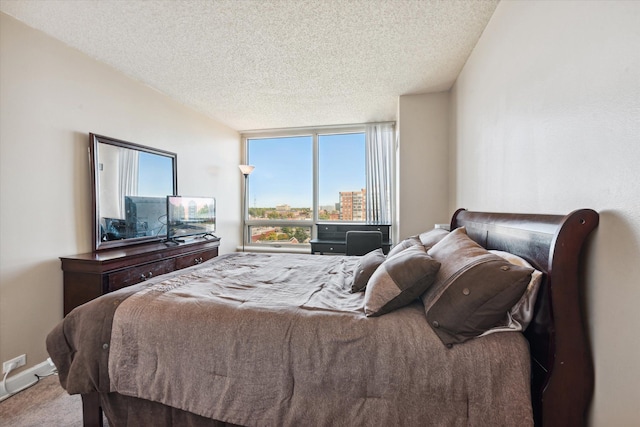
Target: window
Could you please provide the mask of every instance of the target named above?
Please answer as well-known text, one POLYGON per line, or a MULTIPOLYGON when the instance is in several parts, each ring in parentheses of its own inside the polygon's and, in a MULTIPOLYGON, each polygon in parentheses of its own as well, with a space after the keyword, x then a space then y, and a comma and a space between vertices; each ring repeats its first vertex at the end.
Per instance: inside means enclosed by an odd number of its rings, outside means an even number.
POLYGON ((313 217, 313 137, 308 135, 289 137, 259 138, 247 139, 247 161, 255 167, 248 181, 247 197, 249 236, 249 244, 289 245, 294 244, 307 244, 311 238, 311 228, 313 217))
POLYGON ((367 220, 367 193, 365 129, 363 125, 338 128, 304 129, 295 129, 280 131, 253 132, 244 135, 246 162, 256 167, 247 180, 246 225, 249 232, 246 244, 289 245, 309 244, 315 224, 319 222, 363 222, 367 220))
POLYGON ((312 220, 313 202, 313 140, 311 136, 290 137, 257 139, 248 139, 247 144, 248 162, 256 167, 249 178, 248 197, 249 219, 260 220, 312 220))
POLYGON ((338 220, 351 221, 366 221, 366 184, 365 161, 365 133, 353 133, 349 134, 340 134, 318 135, 318 221, 334 221, 338 220))

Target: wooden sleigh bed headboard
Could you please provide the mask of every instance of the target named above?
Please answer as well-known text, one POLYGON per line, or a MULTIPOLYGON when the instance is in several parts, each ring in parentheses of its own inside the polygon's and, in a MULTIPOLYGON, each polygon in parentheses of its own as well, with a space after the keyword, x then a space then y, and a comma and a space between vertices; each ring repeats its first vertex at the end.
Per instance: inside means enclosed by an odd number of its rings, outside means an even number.
POLYGON ((536 302, 533 321, 524 333, 530 344, 532 360, 532 399, 535 423, 544 426, 572 426, 585 425, 587 413, 593 392, 594 376, 592 358, 584 316, 582 302, 583 283, 580 278, 580 263, 584 245, 589 233, 597 227, 599 220, 598 212, 588 209, 577 210, 567 215, 511 214, 475 212, 460 209, 454 213, 451 222, 451 230, 463 226, 471 238, 486 248, 510 252, 528 260, 538 269, 544 273, 544 279, 536 302))

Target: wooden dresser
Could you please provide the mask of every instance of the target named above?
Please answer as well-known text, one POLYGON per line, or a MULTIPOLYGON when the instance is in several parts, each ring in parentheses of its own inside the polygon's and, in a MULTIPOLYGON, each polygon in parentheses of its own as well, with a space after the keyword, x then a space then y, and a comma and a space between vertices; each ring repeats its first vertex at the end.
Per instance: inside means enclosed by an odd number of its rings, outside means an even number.
POLYGON ((218 255, 219 244, 220 238, 210 239, 197 239, 177 245, 166 245, 162 243, 152 243, 107 250, 66 257, 61 257, 64 280, 64 316, 76 307, 95 298, 118 289, 136 284, 153 277, 201 263, 218 255))
POLYGON ((348 223, 317 223, 317 238, 310 241, 312 250, 312 253, 346 253, 346 235, 347 231, 380 231, 382 234, 382 248, 384 253, 387 254, 391 246, 390 235, 390 224, 384 224, 348 223))

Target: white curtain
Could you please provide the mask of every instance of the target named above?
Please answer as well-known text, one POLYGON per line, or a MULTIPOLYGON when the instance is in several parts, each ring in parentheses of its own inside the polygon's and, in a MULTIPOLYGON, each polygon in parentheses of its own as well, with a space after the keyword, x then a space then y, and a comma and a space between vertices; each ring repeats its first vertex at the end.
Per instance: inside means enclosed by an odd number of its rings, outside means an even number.
POLYGON ((392 181, 395 149, 395 131, 393 123, 366 124, 366 173, 367 177, 366 210, 366 218, 368 222, 391 224, 392 220, 393 192, 392 181))

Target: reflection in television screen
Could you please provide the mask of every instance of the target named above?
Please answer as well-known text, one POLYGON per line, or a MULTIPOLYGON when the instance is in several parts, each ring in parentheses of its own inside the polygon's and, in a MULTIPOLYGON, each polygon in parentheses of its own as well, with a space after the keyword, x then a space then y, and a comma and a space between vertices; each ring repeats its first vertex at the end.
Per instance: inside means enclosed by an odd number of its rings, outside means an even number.
POLYGON ((216 230, 216 198, 202 197, 167 196, 167 240, 175 240, 189 236, 199 236, 212 235, 216 230))

